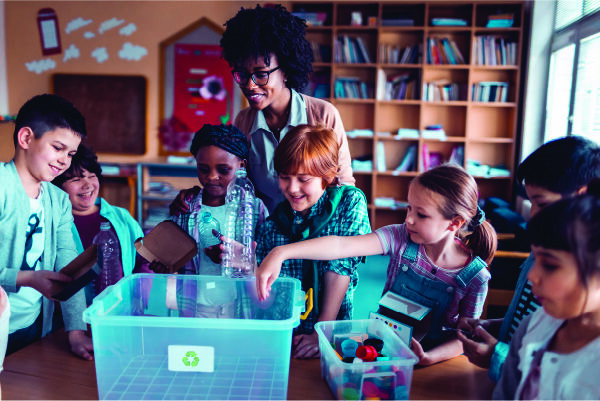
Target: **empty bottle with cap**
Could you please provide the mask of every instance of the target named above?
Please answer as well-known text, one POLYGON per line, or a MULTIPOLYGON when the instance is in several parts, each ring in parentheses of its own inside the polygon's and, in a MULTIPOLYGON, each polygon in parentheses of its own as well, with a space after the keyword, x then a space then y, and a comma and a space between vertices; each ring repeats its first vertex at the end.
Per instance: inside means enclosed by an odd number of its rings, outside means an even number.
POLYGON ((92 242, 98 246, 98 264, 101 269, 99 276, 94 281, 94 289, 95 295, 100 294, 105 288, 118 282, 123 276, 123 270, 121 262, 119 241, 115 233, 111 230, 111 226, 110 222, 102 222, 98 233, 92 242))
POLYGON ((213 229, 220 233, 220 225, 218 221, 214 218, 210 212, 202 212, 200 220, 198 226, 198 246, 201 250, 220 243, 220 241, 217 237, 213 232, 213 229))
POLYGON ((236 178, 229 183, 225 202, 226 208, 226 219, 223 234, 227 239, 224 243, 224 247, 222 257, 222 271, 223 275, 233 277, 247 277, 253 275, 256 263, 255 253, 252 244, 254 236, 254 217, 255 199, 254 188, 248 177, 245 169, 241 168, 236 171, 236 178))

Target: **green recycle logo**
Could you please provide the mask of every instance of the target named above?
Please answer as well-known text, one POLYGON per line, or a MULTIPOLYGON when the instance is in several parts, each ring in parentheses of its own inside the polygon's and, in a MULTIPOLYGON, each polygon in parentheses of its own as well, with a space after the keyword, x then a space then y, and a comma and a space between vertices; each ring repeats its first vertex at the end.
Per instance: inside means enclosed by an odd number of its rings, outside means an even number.
POLYGON ((188 367, 193 367, 197 366, 200 360, 200 359, 194 351, 188 351, 182 359, 183 360, 183 364, 188 367))

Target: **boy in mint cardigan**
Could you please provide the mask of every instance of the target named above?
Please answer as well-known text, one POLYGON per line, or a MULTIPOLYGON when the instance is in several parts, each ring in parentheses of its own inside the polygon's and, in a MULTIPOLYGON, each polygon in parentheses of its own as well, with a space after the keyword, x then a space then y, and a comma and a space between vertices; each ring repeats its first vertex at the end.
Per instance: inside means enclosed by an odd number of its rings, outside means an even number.
MULTIPOLYGON (((73 220, 68 195, 48 182, 68 168, 80 142, 86 135, 85 121, 80 113, 71 103, 55 95, 44 94, 33 97, 22 106, 17 116, 14 133, 15 155, 9 163, 0 163, 0 256, 0 284, 8 294, 11 310, 7 355, 46 335, 51 331, 54 302, 51 296, 52 283, 56 281, 69 282, 71 278, 58 272, 78 255, 70 228, 73 220)), ((85 333, 86 326, 82 319, 85 302, 84 293, 80 291, 61 304, 64 322, 72 352, 91 361, 93 348, 91 340, 85 333)))

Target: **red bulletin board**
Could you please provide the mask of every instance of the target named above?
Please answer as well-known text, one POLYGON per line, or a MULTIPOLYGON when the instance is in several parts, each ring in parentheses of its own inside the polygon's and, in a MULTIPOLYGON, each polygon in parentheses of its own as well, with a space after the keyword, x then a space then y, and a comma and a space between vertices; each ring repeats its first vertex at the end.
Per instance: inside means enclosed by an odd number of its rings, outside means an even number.
POLYGON ((203 124, 227 124, 232 123, 233 106, 232 102, 233 90, 233 79, 229 66, 225 60, 221 59, 221 47, 217 45, 189 44, 175 44, 174 74, 174 109, 173 116, 190 129, 192 133, 201 128, 203 124))

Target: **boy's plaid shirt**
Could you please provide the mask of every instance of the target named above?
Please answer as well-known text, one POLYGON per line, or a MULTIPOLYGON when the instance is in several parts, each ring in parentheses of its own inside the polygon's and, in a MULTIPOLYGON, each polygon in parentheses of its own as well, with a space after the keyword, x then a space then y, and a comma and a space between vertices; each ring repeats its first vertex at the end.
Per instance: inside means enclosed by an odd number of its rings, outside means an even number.
MULTIPOLYGON (((327 226, 319 233, 318 237, 334 235, 339 236, 352 236, 370 233, 371 231, 366 201, 362 192, 356 191, 344 197, 340 202, 327 226)), ((353 300, 353 294, 358 281, 358 275, 357 268, 363 257, 354 257, 343 259, 318 262, 319 276, 319 293, 323 292, 323 274, 327 271, 332 271, 338 274, 351 276, 348 290, 342 302, 337 318, 339 320, 352 318, 353 300)), ((290 243, 290 239, 279 230, 272 219, 268 218, 264 225, 258 230, 256 256, 259 265, 273 247, 290 243)), ((302 280, 303 266, 303 260, 298 259, 284 261, 281 271, 281 276, 291 277, 302 280)), ((309 334, 313 332, 314 326, 319 317, 312 312, 295 330, 295 334, 309 334)), ((323 208, 327 195, 327 191, 323 195, 311 209, 307 219, 323 212, 323 208)), ((301 224, 305 220, 299 213, 294 211, 294 224, 301 224)))

